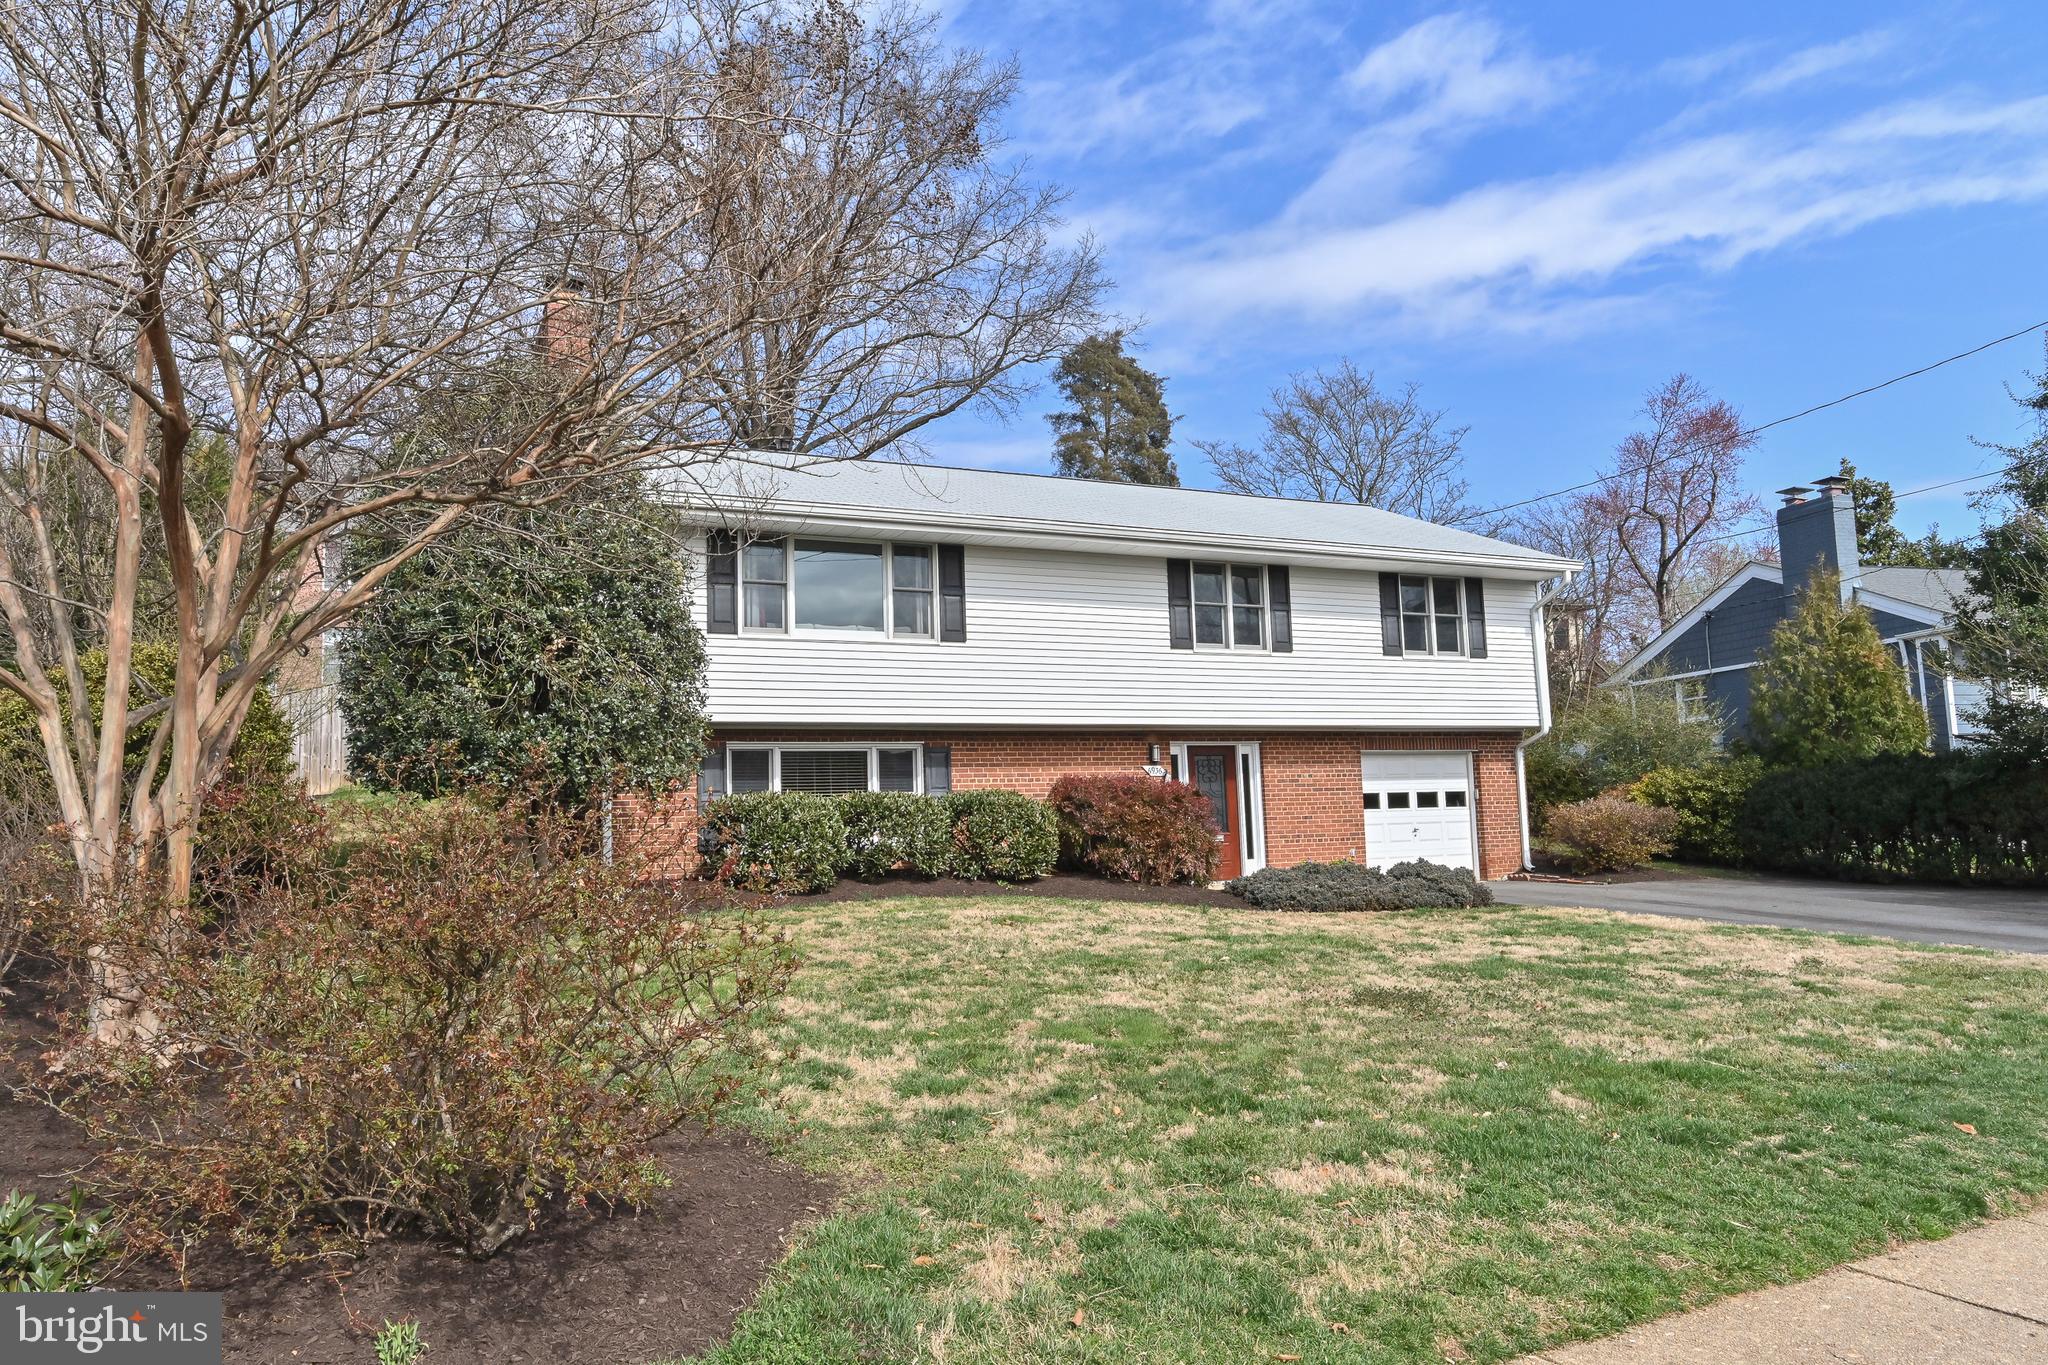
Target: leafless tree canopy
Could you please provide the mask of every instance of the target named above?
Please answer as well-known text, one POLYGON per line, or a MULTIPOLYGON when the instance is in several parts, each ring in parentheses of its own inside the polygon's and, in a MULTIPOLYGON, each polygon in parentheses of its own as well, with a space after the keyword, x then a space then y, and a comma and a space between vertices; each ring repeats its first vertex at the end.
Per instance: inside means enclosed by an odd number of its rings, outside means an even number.
POLYGON ((1014 371, 1058 354, 1094 323, 1102 282, 1092 244, 1070 250, 1049 241, 1060 196, 997 161, 996 119, 1015 93, 1016 71, 936 44, 933 15, 894 5, 868 12, 837 0, 797 14, 753 4, 719 4, 697 12, 700 39, 683 61, 731 117, 688 124, 663 165, 703 212, 686 223, 691 254, 719 264, 744 324, 716 369, 721 404, 736 440, 758 448, 868 454, 902 443, 927 423, 972 402, 1007 410, 1017 395, 1014 371))
POLYGON ((1268 426, 1257 449, 1215 441, 1197 442, 1226 488, 1246 494, 1358 503, 1449 525, 1469 519, 1460 447, 1469 428, 1448 426, 1444 414, 1421 405, 1418 386, 1410 383, 1397 394, 1380 389, 1373 374, 1359 371, 1347 358, 1332 368, 1292 376, 1286 386, 1273 392, 1263 415, 1268 426))
POLYGON ((1597 682, 1607 668, 1647 642, 1759 549, 1742 531, 1763 512, 1758 500, 1741 486, 1744 453, 1754 442, 1733 407, 1712 397, 1698 381, 1681 373, 1648 393, 1639 415, 1643 425, 1620 443, 1599 484, 1574 496, 1521 509, 1498 533, 1523 544, 1580 560, 1586 567, 1553 604, 1552 615, 1572 617, 1572 657, 1559 657, 1560 680, 1579 686, 1597 682))
POLYGON ((32 710, 83 881, 160 847, 172 896, 189 873, 191 814, 219 772, 256 687, 287 652, 347 616, 402 562, 485 500, 544 500, 628 461, 704 459, 735 440, 838 455, 869 453, 968 401, 1008 397, 1010 371, 1087 330, 1101 286, 1091 253, 1049 246, 1054 197, 992 167, 984 124, 1010 90, 1010 74, 936 49, 923 25, 898 14, 865 20, 840 4, 710 4, 678 13, 643 0, 225 0, 7 0, 0 25, 0 680, 32 710), (317 550, 365 517, 407 528, 394 555, 343 586, 320 581, 317 550), (176 692, 131 709, 132 649, 139 636, 176 643, 176 692), (105 650, 106 684, 88 688, 81 653, 105 650), (151 746, 139 772, 121 756, 131 733, 151 746))

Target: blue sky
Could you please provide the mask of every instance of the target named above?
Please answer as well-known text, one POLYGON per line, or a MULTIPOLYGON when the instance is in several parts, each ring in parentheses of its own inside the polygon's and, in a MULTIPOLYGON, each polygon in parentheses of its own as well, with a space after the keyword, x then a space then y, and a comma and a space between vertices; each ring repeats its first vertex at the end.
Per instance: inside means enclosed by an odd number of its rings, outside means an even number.
MULTIPOLYGON (((1505 501, 1585 478, 1627 430, 1645 389, 1684 369, 1760 423, 2048 318, 2048 25, 2037 0, 1943 5, 1813 4, 1434 6, 1222 0, 1203 6, 960 0, 942 7, 947 40, 1019 60, 1024 91, 1008 117, 1009 151, 1070 190, 1069 226, 1102 242, 1120 314, 1144 320, 1140 356, 1166 377, 1184 483, 1212 483, 1194 437, 1255 438, 1264 395, 1288 374, 1346 356, 1469 425, 1468 472, 1480 503, 1505 501)), ((2002 386, 2043 365, 2041 340, 2028 338, 1765 435, 1748 468, 1760 492, 1829 472, 1842 454, 1903 490, 1992 466, 1968 438, 2012 439, 2023 427, 2002 386)), ((964 413, 930 430, 934 460, 1032 470, 1049 468, 1048 388, 1007 425, 964 413)), ((1902 525, 1972 529, 1962 487, 1903 502, 1902 525)))

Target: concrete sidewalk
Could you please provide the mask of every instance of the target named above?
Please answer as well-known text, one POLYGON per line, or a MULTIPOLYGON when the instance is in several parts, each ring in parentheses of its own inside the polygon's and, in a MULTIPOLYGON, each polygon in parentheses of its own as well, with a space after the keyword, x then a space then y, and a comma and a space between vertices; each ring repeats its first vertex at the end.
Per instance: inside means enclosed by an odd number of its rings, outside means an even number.
POLYGON ((2000 1365, 2048 1361, 2048 1209, 1848 1265, 1799 1284, 1749 1293, 1708 1307, 1659 1319, 1608 1339, 1558 1347, 1524 1358, 1523 1365, 1734 1365, 1766 1361, 1774 1365, 1921 1365, 1932 1361, 2000 1365))

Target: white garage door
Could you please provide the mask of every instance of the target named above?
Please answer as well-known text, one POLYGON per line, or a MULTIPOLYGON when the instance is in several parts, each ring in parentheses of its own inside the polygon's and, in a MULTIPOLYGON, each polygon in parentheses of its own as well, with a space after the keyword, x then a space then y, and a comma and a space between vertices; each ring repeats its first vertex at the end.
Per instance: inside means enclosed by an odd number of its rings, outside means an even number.
POLYGON ((1475 868, 1470 755, 1460 752, 1367 752, 1362 755, 1365 861, 1376 868, 1417 858, 1453 867, 1475 868))

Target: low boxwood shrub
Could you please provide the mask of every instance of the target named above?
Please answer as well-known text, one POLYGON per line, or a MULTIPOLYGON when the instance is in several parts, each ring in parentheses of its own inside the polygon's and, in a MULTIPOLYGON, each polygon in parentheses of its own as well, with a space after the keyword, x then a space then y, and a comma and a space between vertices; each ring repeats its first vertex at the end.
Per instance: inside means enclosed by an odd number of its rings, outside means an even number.
POLYGON ((941 877, 950 871, 953 855, 952 824, 943 798, 896 792, 884 793, 856 792, 836 798, 845 832, 846 852, 845 871, 857 877, 878 878, 900 868, 927 879, 941 877))
POLYGON ((1735 820, 1735 838, 1745 859, 1757 867, 1858 880, 1910 880, 1989 885, 2048 885, 2048 768, 1964 752, 1937 755, 1895 754, 1764 774, 1750 789, 1735 820))
POLYGON ((0 1292, 76 1292, 92 1289, 111 1267, 116 1255, 116 1242, 106 1211, 91 1211, 84 1191, 74 1187, 65 1202, 38 1202, 31 1193, 11 1189, 0 1203, 0 1292))
POLYGON ((742 889, 763 892, 817 892, 831 888, 847 864, 850 852, 840 799, 806 792, 754 792, 723 796, 707 802, 702 813, 704 875, 742 889))
POLYGON ((1209 801, 1191 785, 1134 774, 1062 776, 1053 786, 1049 798, 1058 820, 1062 862, 1111 879, 1151 884, 1206 883, 1213 875, 1220 852, 1211 827, 1209 801))
MULTIPOLYGON (((705 885, 669 880, 618 848, 608 858, 593 825, 541 803, 462 797, 390 811, 383 837, 363 837, 338 876, 320 847, 280 849, 275 874, 210 929, 143 888, 78 908, 59 927, 57 945, 73 962, 103 952, 154 1011, 154 1031, 136 1043, 80 1045, 79 1065, 42 1082, 43 1096, 73 1118, 103 1154, 88 1178, 121 1211, 123 1244, 147 1254, 176 1249, 209 1232, 282 1260, 355 1250, 376 1237, 409 1231, 483 1258, 563 1209, 585 1201, 637 1203, 670 1180, 653 1149, 663 1135, 722 1114, 765 1064, 762 1015, 783 992, 795 965, 789 943, 705 885)), ((87 1038, 84 1003, 64 1023, 87 1038)))
POLYGON ((1747 794, 1766 771, 1761 760, 1751 755, 1737 755, 1703 765, 1657 768, 1629 787, 1629 796, 1641 804, 1670 810, 1677 818, 1672 835, 1673 851, 1681 858, 1710 863, 1737 864, 1744 859, 1736 833, 1736 820, 1747 794))
POLYGON ((1230 881, 1225 888, 1260 909, 1315 912, 1374 911, 1484 906, 1493 903, 1491 890, 1479 884, 1471 871, 1418 861, 1395 864, 1382 871, 1349 861, 1302 863, 1288 868, 1268 868, 1230 881))
POLYGON ((1059 847, 1058 823, 1049 804, 1010 791, 989 790, 954 794, 945 798, 953 845, 952 871, 963 879, 1014 882, 1032 880, 1050 874, 1056 866, 1059 847))
POLYGON ((1566 865, 1580 872, 1616 871, 1638 866, 1671 852, 1679 818, 1673 811, 1638 803, 1616 793, 1604 793, 1592 798, 1552 808, 1545 823, 1546 835, 1563 849, 1566 865))

